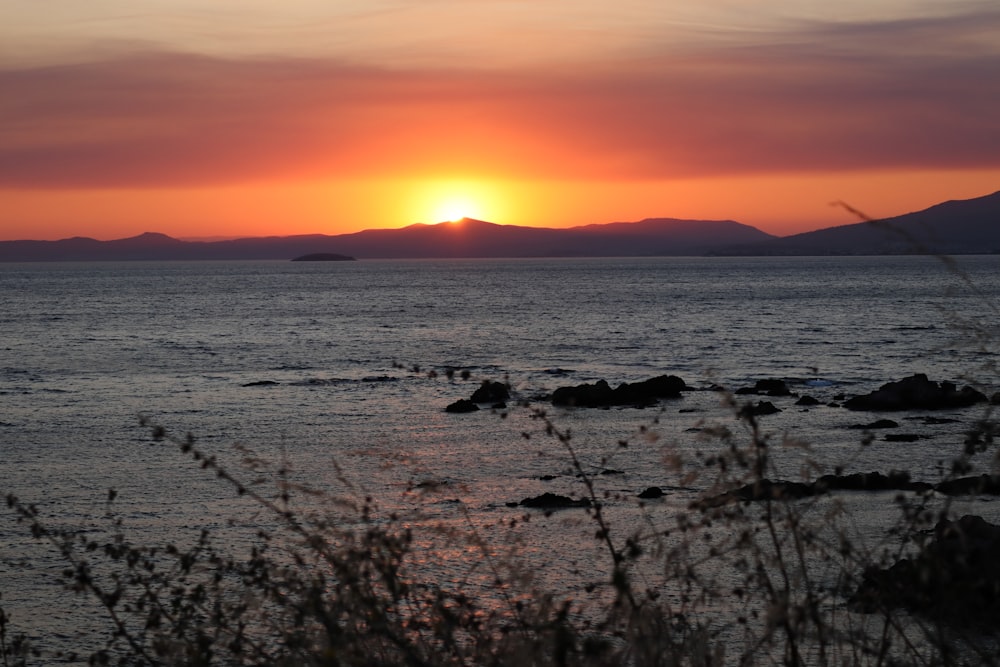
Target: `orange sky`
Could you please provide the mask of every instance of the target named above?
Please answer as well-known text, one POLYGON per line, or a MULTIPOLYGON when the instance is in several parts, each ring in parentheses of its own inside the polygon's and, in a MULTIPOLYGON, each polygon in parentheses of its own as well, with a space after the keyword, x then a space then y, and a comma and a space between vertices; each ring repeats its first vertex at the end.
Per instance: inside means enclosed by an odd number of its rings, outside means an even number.
POLYGON ((873 0, 827 5, 766 0, 752 7, 737 0, 707 0, 700 4, 642 0, 530 3, 513 0, 472 0, 466 3, 252 1, 235 8, 230 3, 148 0, 137 13, 135 3, 7 0, 0 9, 0 239, 119 238, 151 230, 186 237, 345 232, 470 216, 506 224, 565 226, 658 217, 734 219, 780 235, 854 221, 828 202, 842 199, 876 217, 905 213, 945 200, 980 196, 1000 189, 1000 10, 984 3, 873 0))

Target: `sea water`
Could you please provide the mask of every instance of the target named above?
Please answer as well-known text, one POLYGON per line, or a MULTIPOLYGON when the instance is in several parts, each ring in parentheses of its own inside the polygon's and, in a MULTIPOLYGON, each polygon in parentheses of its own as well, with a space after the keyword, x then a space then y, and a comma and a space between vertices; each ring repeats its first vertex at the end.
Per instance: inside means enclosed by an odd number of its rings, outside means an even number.
MULTIPOLYGON (((182 436, 188 433, 232 470, 241 470, 240 444, 324 493, 374 497, 388 511, 419 511, 421 520, 494 525, 520 512, 506 505, 548 491, 579 497, 584 490, 563 444, 539 431, 536 408, 572 434, 573 449, 610 498, 608 511, 627 525, 640 490, 655 485, 676 489, 654 519, 669 522, 702 489, 663 463, 677 453, 689 460, 706 447, 702 428, 709 422, 736 426, 717 389, 745 387, 762 378, 783 378, 795 392, 815 396, 822 404, 806 411, 789 399, 771 399, 783 412, 760 420, 774 443, 793 437, 810 446, 773 455, 775 474, 797 479, 808 462, 810 473, 905 469, 934 482, 960 448, 977 410, 948 411, 952 424, 905 423, 922 437, 917 443, 876 442, 863 448, 854 425, 876 418, 827 406, 843 395, 859 394, 917 372, 995 391, 1000 256, 962 257, 953 264, 925 257, 548 259, 331 262, 167 262, 0 264, 0 490, 35 504, 50 526, 85 531, 106 531, 109 510, 140 540, 184 543, 204 528, 223 532, 254 521, 233 492, 138 425, 140 415, 182 436), (605 379, 614 386, 665 374, 680 375, 692 390, 658 408, 558 409, 545 401, 554 388, 605 379), (459 415, 444 413, 445 405, 470 395, 481 380, 509 382, 513 396, 506 409, 459 415), (109 488, 118 493, 112 511, 105 502, 109 488)), ((0 522, 0 600, 20 630, 51 646, 73 647, 87 628, 80 616, 87 607, 57 584, 62 561, 11 519, 0 522)), ((539 516, 520 547, 552 580, 581 568, 580 535, 594 532, 582 512, 539 516)), ((862 529, 877 537, 885 500, 864 499, 857 510, 875 517, 862 529)))

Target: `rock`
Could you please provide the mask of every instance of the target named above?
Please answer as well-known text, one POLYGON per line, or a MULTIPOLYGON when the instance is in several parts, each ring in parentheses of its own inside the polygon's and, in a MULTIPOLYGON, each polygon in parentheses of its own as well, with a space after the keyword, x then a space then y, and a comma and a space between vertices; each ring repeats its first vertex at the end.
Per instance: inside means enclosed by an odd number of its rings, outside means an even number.
POLYGON ((775 414, 782 411, 769 401, 759 401, 756 405, 749 403, 744 406, 741 410, 741 414, 747 415, 760 416, 775 414))
POLYGON ((1000 475, 984 475, 947 480, 939 483, 933 488, 938 492, 949 496, 970 495, 1000 495, 1000 475))
POLYGON ((821 404, 819 400, 809 395, 803 395, 796 401, 795 405, 800 406, 804 406, 809 407, 821 404))
POLYGON ((905 433, 898 433, 894 434, 886 434, 883 439, 887 442, 915 442, 922 438, 919 434, 905 433))
POLYGON ((849 426, 850 429, 865 430, 869 430, 893 428, 897 428, 900 426, 898 422, 887 419, 878 419, 880 420, 866 424, 857 424, 849 426))
POLYGON ((946 418, 930 416, 925 416, 921 417, 912 417, 907 419, 918 419, 928 425, 937 425, 955 423, 959 423, 961 420, 950 418, 946 418))
POLYGON ((557 494, 546 492, 539 496, 523 499, 518 505, 525 507, 543 509, 557 509, 568 508, 591 507, 590 499, 584 498, 577 500, 557 494))
POLYGON ((445 411, 449 413, 467 413, 477 411, 481 408, 476 403, 467 399, 461 399, 446 406, 445 411))
POLYGON ((780 379, 762 379, 755 382, 755 388, 757 392, 771 396, 790 396, 791 392, 788 387, 785 381, 780 379))
POLYGON ((481 385, 472 395, 470 399, 473 403, 500 403, 505 401, 510 398, 509 389, 506 383, 484 380, 481 385))
POLYGON ((768 500, 779 501, 799 499, 815 495, 816 491, 811 484, 799 482, 781 481, 773 481, 766 479, 761 479, 728 492, 693 502, 692 507, 699 509, 715 508, 738 502, 746 502, 768 500))
POLYGON ((581 407, 591 407, 608 406, 612 404, 612 389, 604 379, 594 384, 583 384, 571 387, 560 387, 554 391, 551 398, 553 405, 581 407))
POLYGON ((901 559, 888 568, 870 567, 865 571, 860 585, 849 602, 861 611, 869 613, 900 607, 943 621, 956 624, 994 622, 1000 612, 1000 527, 987 522, 979 516, 967 515, 956 521, 941 520, 934 529, 934 537, 912 558, 901 559))
POLYGON ((756 381, 754 387, 744 387, 736 390, 734 393, 740 395, 764 395, 776 397, 779 396, 788 396, 792 395, 785 381, 780 379, 762 379, 756 381))
POLYGON ((812 483, 763 479, 722 494, 698 501, 693 506, 700 509, 719 507, 735 502, 746 502, 767 500, 780 501, 794 500, 823 494, 833 491, 885 491, 889 490, 910 491, 928 491, 935 487, 928 483, 911 481, 908 474, 904 472, 892 472, 888 475, 877 472, 842 475, 824 475, 812 483))
POLYGON ((797 499, 815 495, 816 491, 811 484, 801 482, 783 481, 772 481, 764 479, 754 483, 746 485, 732 492, 738 499, 747 501, 768 500, 780 500, 797 499))
POLYGON ((683 379, 672 375, 662 375, 636 383, 623 383, 614 390, 614 397, 618 405, 655 403, 657 399, 666 398, 679 398, 681 394, 687 387, 683 379))
POLYGON ((664 398, 679 398, 682 391, 687 389, 684 380, 676 376, 665 375, 634 383, 623 383, 613 390, 604 379, 592 384, 583 384, 575 386, 557 388, 553 393, 551 398, 553 405, 583 407, 603 407, 633 405, 650 405, 664 398))
POLYGON ((663 490, 660 487, 652 486, 647 488, 638 494, 638 497, 642 499, 655 499, 663 497, 665 495, 663 490))
POLYGON ((817 479, 813 486, 817 492, 825 492, 837 490, 866 491, 885 491, 890 490, 913 491, 927 491, 934 487, 929 483, 911 481, 908 472, 893 471, 886 475, 880 472, 860 473, 855 473, 844 475, 824 475, 817 479))
POLYGON ((898 381, 885 384, 877 390, 866 395, 852 397, 844 403, 844 407, 858 411, 893 411, 918 409, 933 410, 966 407, 987 401, 986 395, 968 386, 958 390, 955 384, 947 381, 939 383, 929 380, 925 374, 917 374, 898 381))

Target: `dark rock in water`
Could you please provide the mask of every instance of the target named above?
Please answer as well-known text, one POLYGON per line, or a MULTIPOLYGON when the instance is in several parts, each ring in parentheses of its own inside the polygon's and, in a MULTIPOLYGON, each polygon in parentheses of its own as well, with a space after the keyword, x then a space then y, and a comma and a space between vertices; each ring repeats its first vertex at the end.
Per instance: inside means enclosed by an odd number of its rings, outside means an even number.
POLYGON ((898 433, 894 434, 886 434, 883 439, 887 442, 915 442, 922 438, 919 434, 905 433, 898 433))
POLYGON ((507 400, 510 396, 508 386, 501 382, 496 382, 484 380, 481 385, 471 396, 470 400, 475 403, 499 403, 507 400))
POLYGON ((600 380, 595 384, 583 384, 571 387, 560 387, 553 392, 551 400, 554 405, 582 407, 593 407, 608 406, 612 404, 612 397, 613 391, 608 383, 604 380, 600 380))
POLYGON ((737 489, 732 493, 741 500, 764 500, 768 499, 775 500, 805 498, 816 494, 815 490, 811 484, 801 482, 783 481, 772 481, 764 479, 737 489))
POLYGON ((651 403, 661 398, 679 398, 682 391, 687 389, 686 383, 679 377, 671 375, 662 375, 643 381, 635 383, 623 383, 613 391, 618 405, 651 403))
POLYGON ((917 419, 928 425, 937 425, 955 423, 959 423, 961 420, 950 418, 946 418, 930 416, 924 416, 920 417, 909 417, 906 419, 917 419))
POLYGON ((476 403, 467 399, 461 399, 448 405, 445 409, 446 412, 451 413, 467 413, 477 411, 481 408, 476 403))
POLYGON ((960 478, 948 480, 939 483, 933 488, 938 492, 949 496, 968 495, 1000 495, 1000 476, 983 474, 979 476, 960 478))
POLYGON ((929 380, 925 374, 917 374, 899 381, 887 383, 877 390, 866 395, 852 397, 845 402, 844 407, 852 410, 867 411, 893 411, 919 409, 932 410, 966 407, 987 401, 987 396, 967 385, 960 390, 954 383, 945 381, 940 383, 929 380))
POLYGON ((790 396, 791 392, 788 387, 785 381, 780 379, 762 379, 755 382, 755 388, 757 392, 771 396, 790 396))
POLYGON ((268 386, 272 386, 280 384, 279 382, 270 380, 262 380, 243 384, 242 386, 245 387, 268 386))
POLYGON ((824 475, 812 483, 763 479, 722 494, 704 499, 692 505, 700 509, 719 507, 736 502, 762 501, 766 500, 779 501, 795 500, 836 491, 928 491, 935 487, 928 483, 911 481, 907 472, 892 472, 888 475, 878 472, 841 475, 824 475))
POLYGON ((913 491, 927 491, 934 487, 929 483, 911 481, 909 472, 893 471, 887 475, 880 472, 860 473, 855 473, 844 475, 824 475, 817 479, 813 485, 817 492, 824 492, 838 490, 867 491, 885 491, 890 490, 913 491))
POLYGON ((857 424, 849 426, 850 429, 865 430, 885 429, 892 428, 897 428, 900 426, 898 422, 887 419, 880 419, 867 424, 857 424))
POLYGON ((769 500, 778 501, 799 499, 815 495, 816 491, 811 484, 786 481, 774 481, 763 479, 758 481, 718 495, 702 499, 693 503, 691 507, 703 510, 710 508, 720 507, 738 502, 745 502, 769 500))
POLYGON ((542 495, 530 498, 525 498, 518 504, 525 507, 543 509, 556 509, 569 508, 590 507, 591 503, 589 499, 583 498, 575 500, 566 496, 547 492, 542 495))
POLYGON ((663 490, 660 487, 654 486, 647 488, 638 494, 638 497, 642 499, 655 499, 663 497, 665 495, 663 490))
POLYGON ((775 397, 792 395, 785 381, 780 379, 762 379, 756 381, 754 387, 744 387, 736 390, 734 393, 740 395, 766 395, 775 397))
POLYGON ((815 406, 820 404, 819 400, 809 395, 803 395, 796 401, 795 405, 800 406, 804 406, 808 407, 815 406))
POLYGON ((903 608, 947 623, 994 623, 1000 613, 1000 528, 978 516, 966 515, 956 521, 942 520, 935 527, 933 540, 928 543, 912 558, 901 559, 888 568, 869 567, 864 573, 862 581, 849 602, 862 612, 872 613, 894 608, 903 608))
POLYGON ((740 411, 745 414, 749 414, 755 416, 761 416, 775 414, 782 411, 769 401, 759 401, 756 405, 752 404, 748 404, 740 411))
POLYGON ((353 257, 332 253, 311 253, 294 258, 290 261, 355 261, 357 260, 353 257))
POLYGON ((679 398, 682 391, 687 389, 684 380, 676 376, 666 375, 635 383, 623 383, 613 390, 604 379, 592 384, 583 384, 575 386, 557 388, 553 393, 551 398, 553 405, 583 407, 603 407, 633 405, 650 405, 663 398, 679 398))

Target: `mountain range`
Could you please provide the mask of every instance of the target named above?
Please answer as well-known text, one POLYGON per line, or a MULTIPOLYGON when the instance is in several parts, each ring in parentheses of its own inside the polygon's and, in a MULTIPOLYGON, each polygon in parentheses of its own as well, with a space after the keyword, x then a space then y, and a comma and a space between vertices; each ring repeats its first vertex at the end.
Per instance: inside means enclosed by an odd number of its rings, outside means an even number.
POLYGON ((291 259, 306 254, 331 253, 359 258, 449 258, 751 255, 962 254, 1000 253, 1000 192, 974 199, 944 202, 921 211, 875 221, 838 226, 786 237, 777 237, 736 221, 652 218, 634 222, 618 222, 561 229, 502 225, 472 219, 434 224, 417 224, 399 229, 374 229, 348 234, 256 237, 217 241, 184 241, 154 232, 108 242, 79 237, 53 241, 0 241, 0 261, 200 260, 257 259, 291 259))

